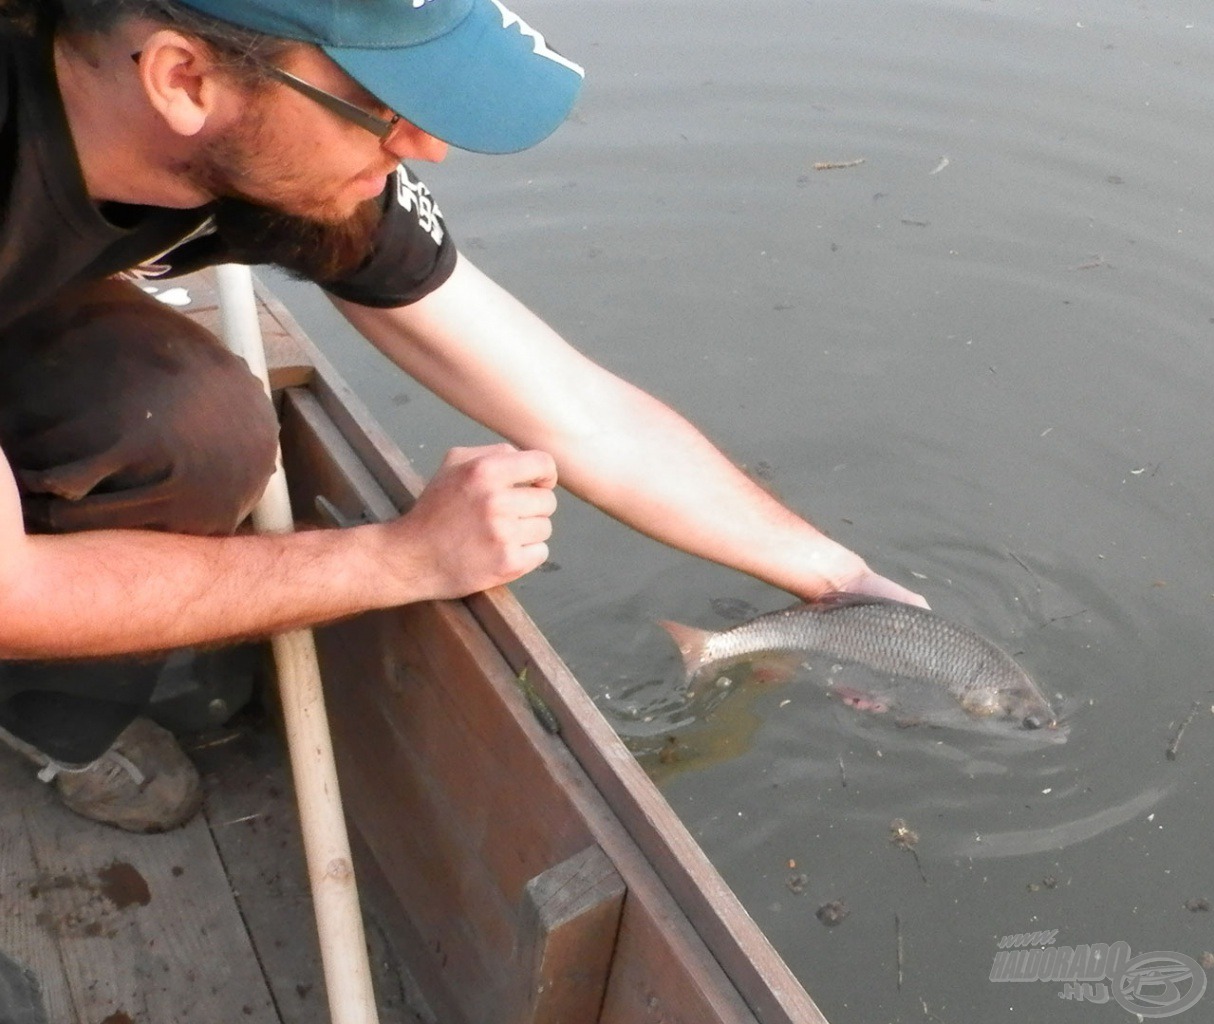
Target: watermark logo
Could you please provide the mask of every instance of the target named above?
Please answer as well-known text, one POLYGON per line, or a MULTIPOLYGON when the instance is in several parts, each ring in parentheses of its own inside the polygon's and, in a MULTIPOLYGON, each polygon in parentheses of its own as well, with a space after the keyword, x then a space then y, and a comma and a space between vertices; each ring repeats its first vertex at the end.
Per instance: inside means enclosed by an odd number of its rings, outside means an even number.
POLYGON ((1193 1007, 1203 996, 1207 986, 1206 971, 1196 960, 1175 951, 1154 951, 1134 956, 1127 942, 1084 944, 1074 946, 1052 945, 1058 930, 1003 936, 990 973, 991 982, 1061 982, 1059 998, 1071 1001, 1097 1003, 1114 1002, 1140 1018, 1161 1018, 1178 1015, 1193 1007))

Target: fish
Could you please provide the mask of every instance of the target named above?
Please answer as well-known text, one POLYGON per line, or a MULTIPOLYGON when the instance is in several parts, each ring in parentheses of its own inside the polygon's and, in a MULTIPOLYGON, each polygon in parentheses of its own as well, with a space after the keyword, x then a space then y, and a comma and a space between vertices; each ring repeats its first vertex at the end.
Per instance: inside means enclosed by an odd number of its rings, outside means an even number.
MULTIPOLYGON (((672 637, 681 651, 689 682, 714 668, 770 655, 824 656, 865 667, 880 674, 934 685, 954 699, 970 716, 1011 720, 1023 729, 1056 729, 1059 725, 1051 705, 1021 666, 1004 650, 974 631, 930 611, 890 599, 845 593, 830 593, 817 600, 759 616, 727 630, 713 632, 669 621, 659 623, 672 637)), ((845 700, 859 709, 888 711, 890 701, 853 692, 843 694, 845 700)))

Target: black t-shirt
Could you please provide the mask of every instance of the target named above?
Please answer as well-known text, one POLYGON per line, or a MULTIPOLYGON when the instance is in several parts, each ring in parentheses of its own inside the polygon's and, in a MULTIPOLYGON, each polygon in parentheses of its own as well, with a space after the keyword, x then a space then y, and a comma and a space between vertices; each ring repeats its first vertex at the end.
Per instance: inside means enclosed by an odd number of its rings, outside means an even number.
MULTIPOLYGON (((186 210, 109 203, 99 205, 88 197, 55 78, 49 30, 32 38, 0 32, 0 328, 44 303, 66 285, 129 271, 143 277, 170 277, 222 262, 275 263, 277 249, 266 231, 266 245, 258 245, 258 232, 226 231, 223 203, 186 210)), ((402 165, 394 174, 380 199, 373 244, 358 269, 337 279, 318 282, 335 295, 366 306, 390 307, 412 303, 436 288, 451 274, 457 254, 429 190, 402 165)), ((227 204, 227 224, 243 216, 238 204, 227 204)), ((245 220, 256 219, 257 209, 249 207, 245 220)))

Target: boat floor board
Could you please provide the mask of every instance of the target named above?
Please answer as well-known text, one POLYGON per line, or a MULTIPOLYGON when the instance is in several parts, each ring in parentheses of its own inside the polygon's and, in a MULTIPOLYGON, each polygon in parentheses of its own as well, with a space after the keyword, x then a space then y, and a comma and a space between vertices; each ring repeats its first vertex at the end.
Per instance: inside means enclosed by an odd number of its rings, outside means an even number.
MULTIPOLYGON (((47 1024, 327 1024, 329 1017, 288 765, 275 729, 243 715, 234 726, 185 743, 204 775, 206 798, 203 813, 185 828, 163 835, 133 835, 86 821, 65 810, 18 756, 0 752, 0 950, 38 977, 47 1024)), ((388 938, 388 926, 371 912, 365 919, 381 1024, 430 1024, 431 1020, 388 938)))
MULTIPOLYGON (((207 786, 206 818, 242 918, 254 940, 261 969, 272 992, 283 1024, 328 1024, 329 1017, 318 944, 289 765, 277 730, 265 721, 242 715, 237 728, 228 729, 216 742, 195 744, 189 752, 205 775, 207 786)), ((364 925, 370 951, 380 1024, 424 1024, 427 1020, 416 988, 387 939, 385 923, 373 912, 371 903, 364 901, 364 925)))
POLYGON ((212 1024, 215 1020, 281 1024, 230 887, 206 819, 201 815, 184 828, 162 835, 140 837, 83 820, 60 806, 50 788, 36 781, 29 766, 7 751, 0 758, 0 790, 5 810, 0 816, 0 848, 4 853, 0 874, 0 949, 37 974, 50 1024, 212 1024))
MULTIPOLYGON (((312 377, 312 368, 293 339, 300 333, 299 327, 286 309, 263 287, 258 287, 258 294, 262 335, 271 384, 274 389, 307 384, 312 377)), ((214 273, 200 272, 166 282, 184 291, 189 303, 180 310, 205 328, 220 336, 221 324, 218 290, 214 273)))

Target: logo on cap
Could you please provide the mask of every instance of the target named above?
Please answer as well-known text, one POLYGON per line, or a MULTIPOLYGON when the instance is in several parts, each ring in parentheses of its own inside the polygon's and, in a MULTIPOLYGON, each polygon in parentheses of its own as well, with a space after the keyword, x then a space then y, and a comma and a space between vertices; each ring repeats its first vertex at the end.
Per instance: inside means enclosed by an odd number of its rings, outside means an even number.
POLYGON ((533 43, 533 52, 537 55, 547 58, 575 72, 580 76, 584 76, 584 69, 580 66, 548 47, 543 35, 531 27, 519 16, 507 8, 498 0, 490 0, 501 12, 503 29, 517 25, 521 34, 532 39, 533 43))

